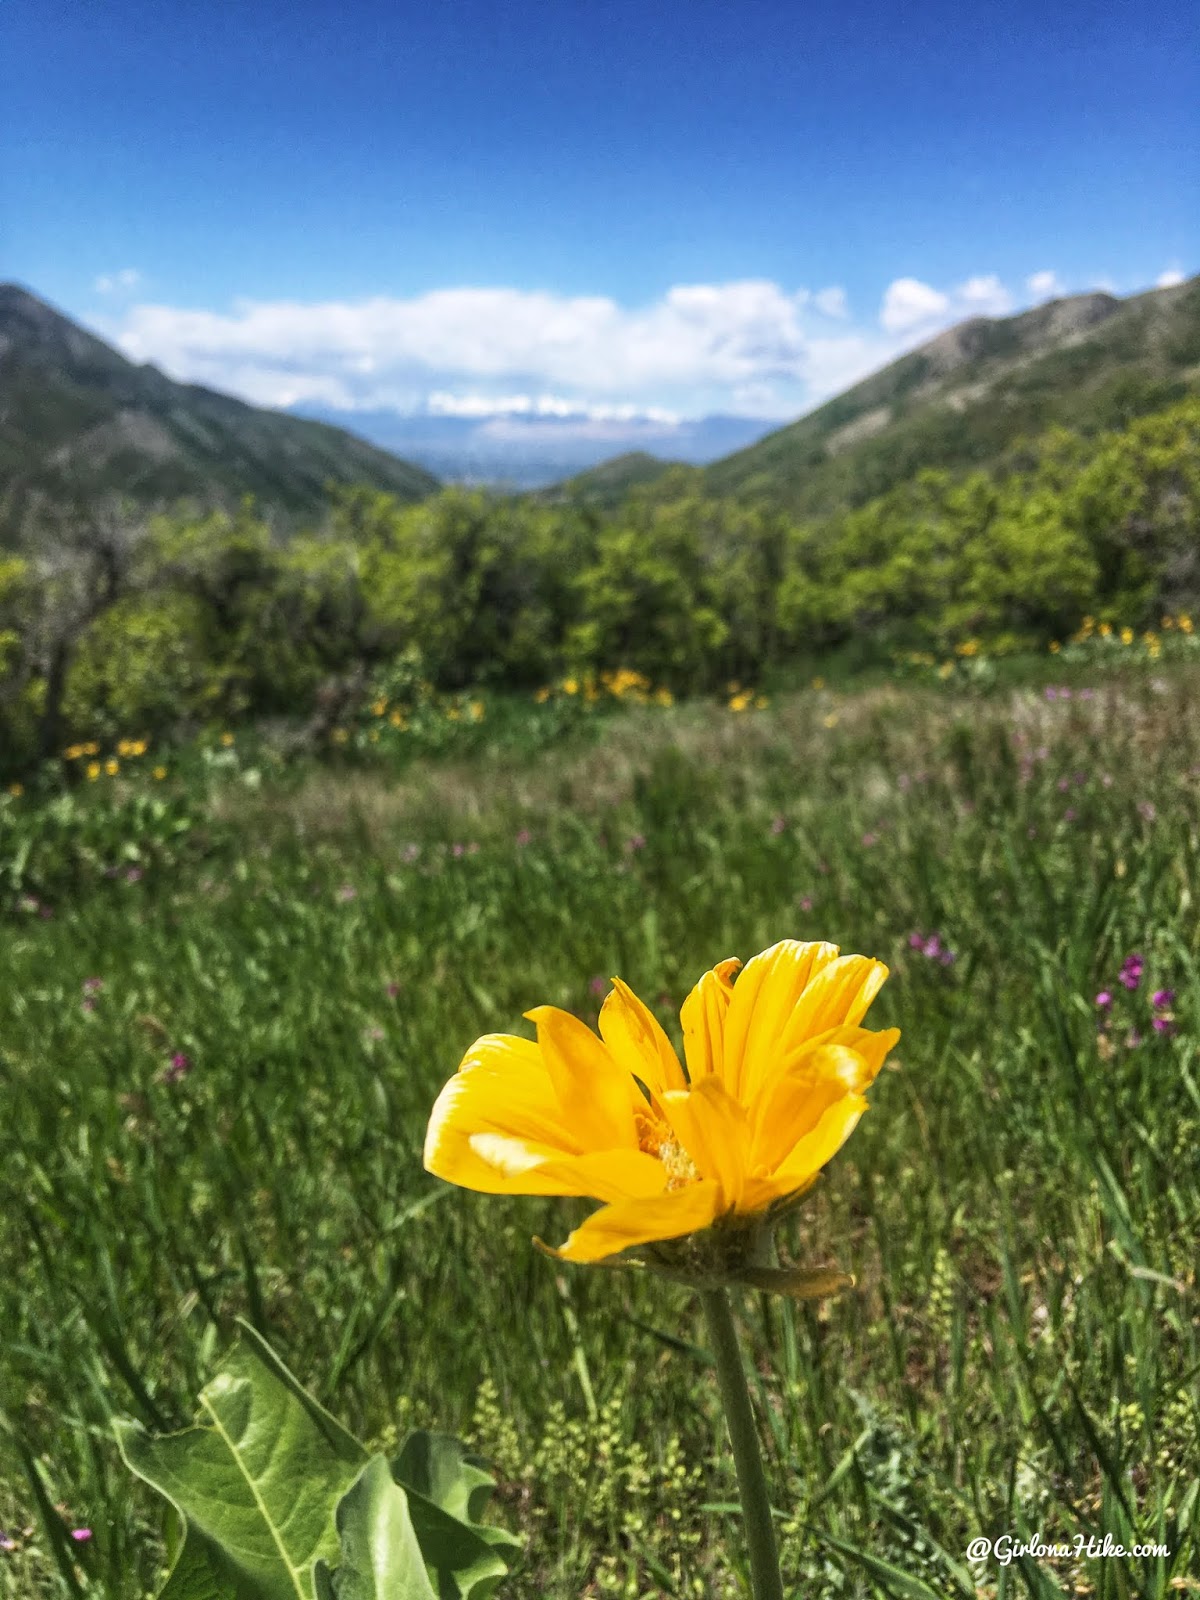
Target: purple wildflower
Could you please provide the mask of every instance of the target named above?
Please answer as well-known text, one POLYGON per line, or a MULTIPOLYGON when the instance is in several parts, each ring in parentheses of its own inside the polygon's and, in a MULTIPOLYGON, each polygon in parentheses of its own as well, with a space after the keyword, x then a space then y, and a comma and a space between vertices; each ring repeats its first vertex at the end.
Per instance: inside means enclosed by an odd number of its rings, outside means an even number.
POLYGON ((799 899, 799 906, 802 911, 811 911, 813 904, 812 897, 805 895, 799 899))
POLYGON ((1096 994, 1094 1002, 1097 1009, 1104 1010, 1110 1007, 1112 1003, 1112 993, 1106 990, 1103 990, 1096 994))
POLYGON ((1161 1015, 1153 1017, 1152 1028, 1161 1036, 1169 1037, 1175 1033, 1175 1021, 1169 1016, 1161 1015))
POLYGON ((879 839, 878 833, 872 831, 868 831, 862 835, 861 844, 868 849, 878 843, 879 839))
POLYGON ((399 995, 401 985, 395 981, 389 981, 385 986, 385 992, 388 998, 394 1000, 399 995))
POLYGON ((1074 807, 1069 807, 1064 811, 1063 818, 1065 822, 1070 823, 1074 822, 1077 818, 1077 811, 1074 807))
POLYGON ((592 977, 589 983, 590 992, 597 997, 604 995, 608 986, 607 981, 602 975, 597 975, 592 977))
POLYGON ((99 992, 104 986, 103 980, 98 977, 89 977, 84 980, 82 984, 82 990, 85 995, 93 995, 99 992))
POLYGON ((135 883, 139 881, 144 874, 144 869, 139 866, 131 866, 126 870, 125 877, 125 881, 129 883, 135 883))
POLYGON ((786 820, 783 815, 776 815, 772 821, 770 830, 772 835, 777 836, 785 830, 787 825, 786 820))
POLYGON ((522 828, 516 835, 515 842, 517 846, 523 848, 531 842, 532 836, 530 830, 526 828, 522 828))
POLYGON ((92 1529, 85 1527, 72 1529, 71 1535, 72 1539, 80 1543, 88 1541, 93 1537, 92 1529))
POLYGON ((451 852, 454 858, 460 858, 465 854, 465 847, 461 842, 456 842, 452 844, 451 852))
POLYGON ((1165 1009, 1170 1007, 1175 998, 1175 991, 1168 989, 1161 989, 1154 992, 1151 998, 1152 1005, 1158 1009, 1165 1009))
POLYGON ((164 1083, 174 1084, 189 1074, 192 1069, 192 1063, 186 1053, 179 1051, 172 1054, 169 1065, 164 1069, 163 1076, 164 1083))

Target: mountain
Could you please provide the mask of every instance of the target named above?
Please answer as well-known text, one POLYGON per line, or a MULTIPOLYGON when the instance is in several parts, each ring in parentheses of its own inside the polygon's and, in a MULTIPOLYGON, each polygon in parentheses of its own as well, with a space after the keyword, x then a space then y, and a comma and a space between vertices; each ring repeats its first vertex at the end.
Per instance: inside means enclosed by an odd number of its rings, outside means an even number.
POLYGON ((706 467, 697 480, 705 492, 779 504, 798 515, 817 515, 873 498, 925 468, 996 467, 1017 440, 1058 424, 1087 433, 1120 425, 1200 389, 1200 279, 1122 299, 1101 292, 1064 298, 1004 319, 975 318, 951 328, 790 425, 706 467))
POLYGON ((236 507, 244 495, 253 494, 259 511, 283 531, 320 522, 326 502, 325 481, 368 484, 407 501, 421 500, 439 487, 432 475, 339 429, 250 405, 202 387, 173 382, 150 364, 138 366, 16 284, 0 285, 0 545, 17 543, 41 511, 81 505, 116 491, 147 507, 187 501, 199 507, 236 507))
POLYGON ((618 456, 648 454, 696 464, 707 463, 753 442, 778 425, 770 419, 717 415, 673 421, 651 416, 593 418, 582 411, 563 415, 501 412, 482 416, 451 416, 427 413, 406 414, 387 410, 340 411, 301 402, 292 414, 349 426, 375 444, 421 464, 445 481, 533 491, 554 485, 618 456))

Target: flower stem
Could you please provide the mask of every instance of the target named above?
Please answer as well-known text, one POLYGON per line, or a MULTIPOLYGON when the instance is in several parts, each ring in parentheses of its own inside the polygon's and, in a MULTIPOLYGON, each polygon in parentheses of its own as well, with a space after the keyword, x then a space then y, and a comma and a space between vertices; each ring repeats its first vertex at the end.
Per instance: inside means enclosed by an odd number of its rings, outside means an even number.
POLYGON ((754 1600, 784 1600, 769 1497, 745 1372, 727 1296, 725 1289, 700 1290, 734 1456, 749 1555, 754 1600))

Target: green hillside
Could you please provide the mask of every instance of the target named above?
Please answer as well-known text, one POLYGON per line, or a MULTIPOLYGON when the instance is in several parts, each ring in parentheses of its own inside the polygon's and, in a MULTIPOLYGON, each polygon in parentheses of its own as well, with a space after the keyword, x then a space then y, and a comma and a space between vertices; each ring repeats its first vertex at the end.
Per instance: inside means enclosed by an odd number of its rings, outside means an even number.
POLYGON ((326 482, 369 485, 409 503, 423 498, 439 487, 434 476, 337 428, 255 407, 199 386, 173 382, 152 366, 136 365, 20 287, 0 284, 0 544, 16 545, 41 514, 90 503, 116 492, 146 507, 189 501, 198 509, 233 508, 249 493, 275 528, 288 530, 323 519, 326 482))
POLYGON ((660 481, 667 472, 691 478, 697 470, 664 460, 644 451, 633 451, 616 456, 555 485, 534 497, 548 501, 567 501, 609 511, 619 505, 630 491, 660 481))
POLYGON ((1059 424, 1087 434, 1121 425, 1200 390, 1200 278, 1186 283, 1121 300, 1099 293, 1059 300, 1007 319, 973 319, 949 330, 789 426, 703 470, 700 480, 706 493, 774 503, 803 516, 865 503, 928 468, 995 467, 1016 441, 1059 424))

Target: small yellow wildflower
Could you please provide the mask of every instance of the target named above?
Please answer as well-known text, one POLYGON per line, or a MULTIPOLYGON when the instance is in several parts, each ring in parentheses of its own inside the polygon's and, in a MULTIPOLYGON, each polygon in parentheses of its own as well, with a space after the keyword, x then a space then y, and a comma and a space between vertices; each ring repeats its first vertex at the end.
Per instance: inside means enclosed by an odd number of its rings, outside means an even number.
POLYGON ((99 754, 100 745, 96 742, 92 741, 85 744, 81 747, 83 754, 93 757, 99 754))
POLYGON ((385 698, 379 698, 372 704, 372 710, 375 717, 379 718, 384 716, 387 710, 388 702, 385 698))
POLYGON ((25 793, 23 784, 18 781, 14 781, 8 785, 8 793, 15 798, 19 798, 25 793))
POLYGON ((550 687, 542 687, 537 690, 534 695, 535 704, 543 704, 549 699, 551 692, 550 687))
POLYGON ((769 701, 768 697, 764 695, 760 695, 755 698, 754 702, 755 708, 761 710, 767 708, 769 701))
POLYGON ((107 775, 112 776, 116 776, 119 771, 119 761, 114 758, 109 758, 104 764, 104 770, 107 775))
POLYGON ((671 707, 674 703, 674 696, 671 690, 666 687, 660 687, 654 691, 654 702, 661 707, 671 707))
POLYGON ((742 691, 733 695, 728 702, 729 709, 737 713, 744 712, 751 703, 752 696, 750 691, 742 691))
POLYGON ((379 728, 372 728, 368 734, 369 741, 372 743, 378 743, 381 737, 379 728))
POLYGON ((1112 627, 1110 623, 1106 621, 1099 624, 1099 633, 1102 638, 1109 638, 1112 634, 1112 627))
POLYGON ((811 686, 815 690, 822 690, 825 686, 825 679, 821 676, 817 676, 812 679, 811 686))
POLYGON ((1175 627, 1174 618, 1168 615, 1164 615, 1161 620, 1161 626, 1164 631, 1170 631, 1175 627))
POLYGON ((839 716, 837 712, 832 712, 823 717, 823 726, 827 729, 832 729, 838 724, 839 716))
POLYGON ((1059 641, 1051 641, 1048 647, 1050 653, 1055 654, 1059 653, 1061 649, 1061 645, 1059 641))
POLYGON ((1190 635, 1193 630, 1193 624, 1190 615, 1186 614, 1181 614, 1177 621, 1177 627, 1184 633, 1190 635))
POLYGON ((86 770, 86 776, 89 781, 96 781, 101 774, 102 768, 99 761, 93 760, 88 763, 86 770))
POLYGON ((952 676, 954 671, 954 663, 951 661, 945 661, 938 667, 938 675, 940 679, 946 680, 952 676))
POLYGON ((482 701, 475 700, 470 702, 469 709, 471 720, 475 722, 479 722, 484 719, 485 713, 485 707, 482 701))
POLYGON ((568 695, 573 696, 577 694, 579 690, 579 682, 573 677, 565 679, 562 685, 563 691, 568 695))
POLYGON ((398 729, 402 729, 407 727, 407 721, 403 714, 397 709, 392 712, 389 718, 391 726, 398 729))
POLYGON ((973 657, 979 653, 981 646, 979 640, 974 638, 959 643, 956 647, 956 654, 962 657, 973 657))
POLYGON ((835 945, 784 940, 742 965, 737 959, 722 960, 695 985, 680 1011, 686 1069, 651 1010, 617 977, 599 1015, 599 1037, 571 1013, 544 1005, 525 1013, 537 1030, 537 1042, 509 1035, 485 1035, 473 1044, 433 1106, 424 1146, 424 1167, 449 1182, 484 1193, 589 1196, 603 1203, 553 1254, 567 1261, 594 1262, 649 1246, 652 1264, 710 1280, 752 1266, 751 1244, 811 1185, 844 1143, 867 1108, 865 1094, 900 1035, 898 1030, 870 1031, 860 1023, 889 973, 883 963, 858 955, 841 956, 835 945))
POLYGON ((153 778, 157 781, 162 781, 166 779, 167 775, 167 768, 162 765, 158 765, 153 770, 153 778))
POLYGON ((1122 645, 1127 646, 1132 644, 1134 636, 1132 628, 1128 626, 1123 626, 1120 632, 1120 638, 1122 645))
POLYGON ((461 719, 461 710, 456 706, 449 706, 446 711, 446 716, 449 721, 457 721, 461 719))
POLYGON ((333 743, 339 746, 345 746, 349 739, 349 734, 348 730, 342 727, 334 728, 331 736, 333 743))
POLYGON ((233 746, 235 742, 235 737, 232 732, 226 731, 220 735, 220 742, 222 746, 228 748, 233 746))
POLYGON ((81 744, 73 744, 65 749, 64 753, 64 759, 71 761, 77 760, 85 754, 85 747, 81 744))

